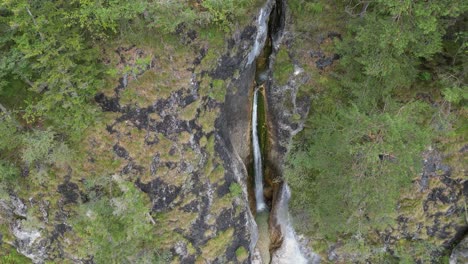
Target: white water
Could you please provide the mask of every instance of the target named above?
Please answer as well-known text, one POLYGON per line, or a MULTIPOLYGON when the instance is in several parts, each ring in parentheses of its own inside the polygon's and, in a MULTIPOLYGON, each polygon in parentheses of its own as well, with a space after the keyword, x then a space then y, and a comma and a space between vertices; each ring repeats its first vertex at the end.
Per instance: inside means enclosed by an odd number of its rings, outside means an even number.
POLYGON ((255 89, 254 94, 252 116, 252 135, 253 143, 254 165, 255 187, 256 208, 258 212, 265 210, 266 206, 263 193, 263 182, 262 161, 261 152, 259 142, 258 134, 257 130, 258 122, 257 109, 258 93, 258 89, 255 89))
POLYGON ((288 210, 288 204, 290 197, 290 192, 289 188, 285 182, 282 187, 280 199, 278 203, 277 208, 278 208, 276 217, 280 225, 283 238, 283 242, 280 248, 276 250, 273 254, 271 264, 285 264, 289 263, 300 264, 306 264, 310 262, 303 255, 300 248, 294 229, 293 229, 288 210))
MULTIPOLYGON (((320 259, 318 255, 312 254, 310 259, 306 258, 302 252, 290 219, 288 208, 288 204, 290 197, 290 190, 286 183, 283 184, 277 206, 275 218, 280 226, 283 237, 283 241, 281 247, 270 256, 269 247, 270 244, 269 221, 270 214, 265 203, 263 192, 263 181, 262 160, 258 135, 258 87, 254 92, 252 115, 252 134, 254 161, 255 193, 257 214, 256 221, 259 233, 255 238, 258 238, 253 255, 252 263, 256 263, 287 264, 291 263, 298 264, 319 263, 320 259)), ((247 66, 251 65, 259 55, 264 47, 268 33, 268 24, 269 16, 275 1, 269 0, 262 8, 257 18, 257 30, 254 45, 248 55, 247 62, 247 66)), ((268 77, 267 72, 258 74, 260 83, 264 82, 268 77)), ((300 68, 295 68, 294 75, 300 74, 303 70, 300 68)), ((305 252, 310 252, 306 249, 305 252)))
POLYGON ((272 6, 271 2, 273 1, 268 1, 266 5, 260 10, 260 14, 257 18, 257 29, 255 41, 254 45, 248 56, 247 66, 248 65, 250 65, 255 60, 262 50, 267 37, 268 31, 268 25, 269 15, 271 11, 272 6))

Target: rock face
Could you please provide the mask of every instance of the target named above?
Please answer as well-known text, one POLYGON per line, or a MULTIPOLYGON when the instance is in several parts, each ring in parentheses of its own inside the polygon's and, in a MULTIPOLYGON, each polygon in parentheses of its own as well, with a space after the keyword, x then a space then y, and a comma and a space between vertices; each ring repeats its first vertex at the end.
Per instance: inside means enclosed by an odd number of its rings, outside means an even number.
POLYGON ((453 250, 450 257, 449 262, 451 264, 458 264, 467 263, 468 261, 468 237, 465 237, 453 250))
POLYGON ((28 209, 26 205, 19 197, 12 195, 8 202, 4 201, 0 201, 0 207, 2 211, 2 217, 4 221, 7 220, 10 226, 11 234, 15 239, 13 244, 19 253, 29 258, 36 263, 42 263, 47 257, 46 246, 50 245, 50 241, 42 236, 40 229, 30 226, 27 221, 28 209))
MULTIPOLYGON (((250 142, 251 102, 256 65, 249 63, 249 55, 258 40, 259 23, 263 23, 256 9, 249 24, 244 25, 228 39, 221 40, 226 44, 216 46, 198 38, 197 32, 178 30, 180 43, 155 47, 128 45, 104 51, 113 67, 121 70, 121 76, 112 87, 105 88, 94 97, 103 112, 103 119, 88 130, 82 148, 85 157, 73 165, 57 173, 57 181, 38 193, 22 194, 28 198, 14 196, 8 201, 2 201, 1 221, 7 223, 10 235, 2 237, 35 263, 56 262, 93 263, 93 257, 76 251, 80 238, 75 231, 71 220, 79 205, 87 202, 102 191, 98 185, 89 191, 85 185, 88 179, 102 175, 119 175, 119 179, 131 182, 151 199, 151 214, 161 216, 154 222, 156 235, 163 237, 162 246, 175 262, 184 263, 204 262, 209 263, 250 263, 257 235, 256 226, 249 208, 247 189, 247 166, 251 155, 250 142), (136 62, 149 58, 150 62, 144 68, 136 62), (30 200, 30 206, 24 204, 23 199, 30 200), (131 74, 123 70, 128 68, 134 69, 131 74)), ((267 16, 271 11, 273 0, 265 2, 267 16)), ((100 177, 112 181, 112 177, 100 177)))

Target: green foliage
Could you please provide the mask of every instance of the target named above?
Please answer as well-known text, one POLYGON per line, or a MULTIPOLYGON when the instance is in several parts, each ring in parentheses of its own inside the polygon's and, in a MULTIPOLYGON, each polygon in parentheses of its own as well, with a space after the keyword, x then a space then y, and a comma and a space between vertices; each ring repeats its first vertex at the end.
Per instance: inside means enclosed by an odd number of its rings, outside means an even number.
POLYGON ((147 11, 149 12, 150 22, 149 26, 155 28, 165 33, 171 33, 176 31, 177 26, 183 23, 190 25, 195 23, 197 19, 197 15, 194 9, 189 8, 189 4, 185 1, 155 1, 148 7, 147 11))
POLYGON ((96 38, 108 37, 107 32, 117 33, 119 29, 120 23, 124 23, 134 18, 143 12, 147 6, 147 1, 121 1, 117 0, 109 1, 100 0, 96 1, 82 0, 72 0, 73 3, 80 7, 74 11, 68 14, 72 20, 96 38))
POLYGON ((458 104, 464 100, 464 101, 468 100, 468 86, 463 86, 465 87, 457 87, 445 88, 442 92, 445 99, 449 102, 454 104, 458 104))
POLYGON ((420 165, 420 153, 430 142, 431 130, 425 125, 424 114, 430 109, 426 104, 414 102, 406 105, 389 105, 386 112, 376 110, 370 113, 363 113, 355 106, 341 109, 329 114, 317 114, 309 120, 314 128, 307 136, 308 144, 305 148, 301 142, 290 159, 290 169, 287 176, 296 197, 296 205, 308 211, 312 220, 318 227, 319 232, 332 237, 341 232, 367 232, 366 227, 384 227, 391 219, 391 213, 395 208, 401 190, 409 186, 414 175, 418 172, 420 165), (301 190, 307 187, 307 193, 301 190))
POLYGON ((274 68, 273 75, 278 84, 283 85, 287 83, 289 76, 293 73, 294 69, 294 66, 291 61, 287 52, 286 48, 282 47, 279 51, 276 56, 276 59, 274 68))
POLYGON ((23 138, 22 142, 23 148, 21 157, 24 162, 29 165, 36 163, 53 164, 62 165, 69 161, 71 155, 71 151, 65 143, 55 140, 55 133, 50 128, 44 131, 40 130, 33 130, 32 132, 23 134, 23 138))
POLYGON ((2 160, 0 160, 0 177, 2 184, 5 184, 13 182, 17 177, 19 175, 19 171, 17 167, 10 163, 2 160))
POLYGON ((324 5, 321 3, 317 3, 307 2, 306 4, 305 2, 305 7, 304 7, 307 13, 308 12, 313 14, 317 14, 322 12, 324 8, 324 5))
POLYGON ((6 116, 2 117, 0 115, 0 150, 4 153, 7 151, 15 149, 19 144, 20 143, 16 125, 14 121, 11 117, 6 116))
POLYGON ((221 102, 224 102, 224 100, 227 90, 227 88, 224 80, 218 79, 216 79, 212 81, 212 88, 209 93, 209 96, 214 99, 221 102))
POLYGON ((422 240, 418 240, 411 243, 404 241, 398 245, 395 254, 399 259, 399 263, 403 263, 408 264, 417 262, 422 263, 444 263, 442 254, 444 250, 443 248, 422 240))
MULTIPOLYGON (((440 1, 428 4, 422 2, 378 1, 371 4, 365 16, 361 19, 352 20, 349 26, 349 36, 345 38, 343 42, 338 44, 338 51, 343 55, 342 64, 347 70, 351 69, 344 78, 343 83, 350 82, 350 88, 354 89, 353 83, 366 86, 378 93, 387 93, 396 88, 407 87, 417 78, 417 68, 422 58, 429 59, 442 49, 442 38, 449 19, 457 16, 466 8, 466 4, 461 1, 440 1), (355 79, 362 71, 365 75, 365 79, 355 79)), ((366 95, 372 95, 369 91, 366 95)))
POLYGON ((29 90, 37 94, 33 100, 28 101, 23 118, 32 123, 36 121, 46 120, 52 123, 57 130, 69 136, 73 139, 78 140, 83 132, 93 121, 97 113, 95 108, 90 104, 97 89, 102 85, 103 69, 99 61, 100 56, 99 45, 101 41, 116 33, 120 26, 144 11, 146 4, 142 1, 89 1, 85 0, 63 1, 36 1, 32 3, 24 0, 2 2, 0 9, 9 11, 9 16, 0 16, 0 72, 4 77, 0 86, 1 90, 14 84, 16 80, 21 80, 22 86, 17 86, 17 93, 21 94, 25 90, 29 90))
POLYGON ((253 1, 249 0, 232 1, 228 0, 206 0, 196 4, 186 1, 177 0, 175 1, 156 1, 148 4, 147 8, 148 14, 147 18, 150 27, 156 28, 165 33, 171 33, 175 32, 179 26, 191 28, 198 27, 207 27, 215 25, 226 31, 230 31, 238 18, 243 16, 251 5, 253 1))
POLYGON ((78 213, 73 221, 75 229, 81 237, 88 241, 87 250, 81 253, 85 255, 92 254, 96 263, 157 263, 160 258, 156 236, 152 234, 155 227, 151 223, 150 206, 144 193, 137 189, 133 184, 114 177, 114 181, 107 184, 117 184, 118 188, 110 198, 108 194, 97 197, 91 201, 81 205, 78 213))
POLYGON ((248 251, 244 248, 246 247, 240 246, 242 247, 237 248, 235 254, 236 252, 236 257, 238 261, 243 261, 247 259, 249 255, 248 251))
POLYGON ((45 131, 35 130, 31 133, 27 134, 23 139, 25 147, 22 154, 22 158, 25 163, 29 165, 39 161, 50 161, 49 153, 50 153, 53 146, 54 140, 54 132, 49 129, 45 131))
POLYGON ((11 246, 10 246, 5 243, 3 243, 0 247, 0 263, 5 264, 15 264, 32 263, 32 261, 28 258, 22 255, 16 251, 16 249, 11 246))
MULTIPOLYGON (((315 103, 308 118, 305 130, 295 138, 295 143, 290 153, 286 177, 293 190, 292 210, 305 217, 308 221, 301 221, 302 230, 323 238, 334 239, 346 235, 363 238, 357 240, 363 253, 375 254, 369 246, 361 243, 370 231, 387 227, 395 218, 394 214, 400 194, 411 186, 411 181, 419 172, 421 164, 421 152, 431 144, 431 140, 441 133, 432 129, 437 121, 438 110, 427 103, 413 99, 411 89, 415 87, 425 87, 431 82, 440 87, 446 100, 454 104, 464 101, 465 86, 460 64, 445 65, 441 63, 441 69, 434 69, 431 63, 448 46, 441 41, 448 26, 456 22, 460 14, 467 10, 466 4, 461 1, 418 2, 412 1, 373 1, 362 12, 362 16, 350 16, 347 22, 348 29, 341 42, 335 41, 336 52, 341 54, 339 64, 329 75, 317 78, 322 90, 315 95, 315 103)), ((459 47, 464 46, 454 37, 456 44, 449 56, 455 58, 460 55, 459 47)), ((307 1, 293 1, 290 5, 293 10, 300 9, 301 4, 312 4, 307 1)), ((351 1, 348 6, 362 6, 363 2, 351 1)), ((297 10, 296 16, 306 16, 303 11, 297 10)), ((299 25, 299 30, 309 30, 306 26, 299 25)), ((451 120, 446 113, 443 119, 451 120)), ((296 18, 301 23, 307 19, 296 18)))
POLYGON ((1 160, 0 158, 0 199, 9 199, 9 190, 14 189, 18 189, 18 186, 14 183, 16 183, 20 173, 19 169, 13 164, 7 161, 1 160))

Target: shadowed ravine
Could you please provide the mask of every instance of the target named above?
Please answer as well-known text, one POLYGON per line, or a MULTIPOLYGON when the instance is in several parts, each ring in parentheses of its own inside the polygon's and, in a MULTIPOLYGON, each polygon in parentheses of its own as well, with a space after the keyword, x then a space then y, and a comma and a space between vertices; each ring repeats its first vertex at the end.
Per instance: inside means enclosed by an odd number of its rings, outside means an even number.
POLYGON ((257 20, 258 27, 255 42, 248 58, 248 63, 255 63, 255 82, 253 86, 251 139, 253 159, 253 175, 254 183, 252 187, 255 200, 254 214, 258 229, 258 240, 256 245, 257 257, 253 262, 258 263, 304 263, 308 262, 301 252, 295 233, 290 221, 287 205, 290 197, 289 189, 285 182, 272 183, 272 175, 268 176, 264 174, 265 170, 264 166, 268 166, 268 151, 272 148, 268 145, 269 129, 266 125, 268 118, 265 90, 270 89, 271 81, 270 57, 275 53, 274 43, 279 39, 284 21, 283 14, 283 4, 282 0, 278 0, 274 3, 268 2, 260 11, 257 20), (273 190, 277 193, 276 198, 264 195, 273 190), (272 227, 273 222, 278 223, 272 227), (276 234, 275 238, 270 236, 276 234))

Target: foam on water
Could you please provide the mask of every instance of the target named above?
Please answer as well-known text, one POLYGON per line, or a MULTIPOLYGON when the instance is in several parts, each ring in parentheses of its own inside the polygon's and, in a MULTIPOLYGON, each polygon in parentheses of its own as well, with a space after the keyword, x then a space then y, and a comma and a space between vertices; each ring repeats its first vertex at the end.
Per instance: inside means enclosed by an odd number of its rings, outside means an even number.
POLYGON ((252 49, 248 55, 248 58, 247 65, 250 65, 255 60, 262 50, 264 46, 265 41, 267 37, 268 31, 268 27, 269 13, 271 10, 271 6, 272 5, 268 4, 266 6, 262 7, 262 8, 258 17, 257 18, 257 31, 255 40, 254 45, 252 49))
POLYGON ((283 242, 280 248, 274 252, 271 263, 278 264, 294 263, 295 264, 307 264, 308 260, 304 257, 302 253, 295 233, 291 222, 288 210, 288 204, 290 197, 290 191, 288 186, 284 183, 282 187, 281 194, 278 206, 277 214, 276 216, 281 227, 281 231, 283 235, 283 242))
POLYGON ((257 212, 265 210, 266 206, 263 193, 263 181, 262 160, 257 129, 258 123, 257 111, 258 105, 258 87, 254 93, 253 105, 252 116, 252 134, 254 161, 255 190, 256 206, 257 212))

